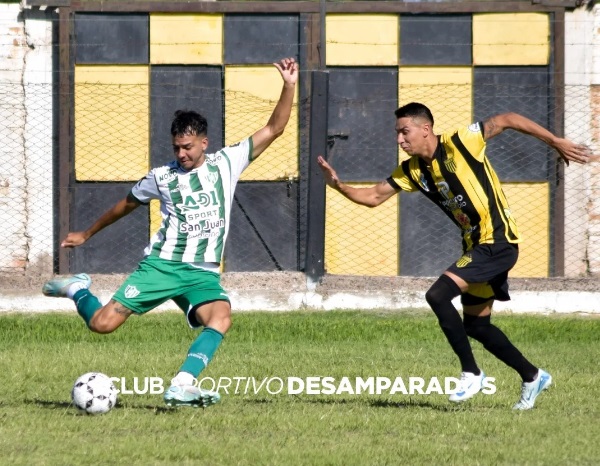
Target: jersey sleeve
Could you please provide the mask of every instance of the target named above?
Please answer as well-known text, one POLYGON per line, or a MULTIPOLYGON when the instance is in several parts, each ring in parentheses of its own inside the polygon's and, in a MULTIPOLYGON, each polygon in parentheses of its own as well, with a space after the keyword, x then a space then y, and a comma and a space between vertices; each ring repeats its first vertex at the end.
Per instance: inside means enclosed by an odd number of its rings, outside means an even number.
POLYGON ((148 173, 145 177, 141 178, 131 189, 130 194, 142 204, 147 204, 153 199, 160 199, 160 194, 156 180, 155 175, 155 169, 148 173))
POLYGON ((476 122, 467 127, 461 128, 457 131, 461 141, 467 150, 480 162, 484 161, 486 144, 483 131, 483 122, 476 122))
POLYGON ((401 164, 393 171, 391 175, 388 179, 388 183, 396 189, 399 189, 403 191, 410 192, 417 191, 418 189, 410 180, 408 176, 405 172, 404 166, 402 166, 406 164, 401 164), (389 182, 393 180, 393 183, 389 182))
POLYGON ((248 166, 252 160, 253 150, 252 138, 250 137, 237 143, 224 148, 220 151, 229 161, 231 167, 231 171, 235 178, 239 178, 241 174, 248 166))

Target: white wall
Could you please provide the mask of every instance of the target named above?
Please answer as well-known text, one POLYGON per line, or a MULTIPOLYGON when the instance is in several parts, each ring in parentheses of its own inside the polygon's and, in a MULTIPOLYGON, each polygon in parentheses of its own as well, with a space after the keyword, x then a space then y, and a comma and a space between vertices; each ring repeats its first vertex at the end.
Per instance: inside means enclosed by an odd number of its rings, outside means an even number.
MULTIPOLYGON (((600 154, 599 134, 600 100, 600 10, 597 5, 589 12, 585 7, 566 13, 565 38, 565 136, 577 142, 586 144, 592 148, 595 153, 600 154)), ((565 275, 569 277, 583 276, 590 272, 596 274, 600 273, 600 175, 599 162, 587 165, 572 164, 565 169, 565 275)))
POLYGON ((34 268, 41 272, 50 273, 53 237, 52 178, 52 28, 51 13, 23 10, 19 4, 0 4, 0 141, 0 217, 3 230, 0 236, 0 272, 20 272, 34 268))

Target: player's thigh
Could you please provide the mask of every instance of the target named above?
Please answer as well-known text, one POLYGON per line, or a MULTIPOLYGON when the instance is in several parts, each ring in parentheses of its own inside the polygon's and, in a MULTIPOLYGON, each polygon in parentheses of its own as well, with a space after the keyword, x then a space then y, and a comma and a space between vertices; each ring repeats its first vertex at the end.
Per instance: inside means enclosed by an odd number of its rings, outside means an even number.
POLYGON ((197 328, 203 326, 209 326, 214 328, 219 331, 227 330, 230 324, 231 308, 227 292, 223 289, 220 283, 220 275, 216 273, 208 271, 198 272, 194 286, 189 287, 172 300, 183 310, 186 315, 188 323, 192 328, 197 328))
POLYGON ((193 279, 187 265, 150 256, 140 262, 137 269, 131 274, 127 278, 113 296, 113 300, 138 315, 144 314, 180 294, 181 290, 193 285, 185 282, 193 279))

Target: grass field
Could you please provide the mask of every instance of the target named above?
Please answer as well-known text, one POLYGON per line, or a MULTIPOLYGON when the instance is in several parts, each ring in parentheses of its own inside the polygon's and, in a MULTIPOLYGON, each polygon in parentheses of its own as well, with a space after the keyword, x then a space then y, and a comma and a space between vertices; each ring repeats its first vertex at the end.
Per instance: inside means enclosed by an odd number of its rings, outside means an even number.
MULTIPOLYGON (((541 365, 554 376, 554 386, 539 397, 534 411, 514 412, 510 409, 519 396, 520 378, 474 343, 477 360, 488 376, 495 377, 496 394, 480 394, 463 405, 452 405, 445 395, 368 394, 308 395, 271 394, 264 390, 225 395, 221 404, 205 410, 188 408, 168 409, 163 406, 162 395, 120 395, 118 406, 105 416, 79 416, 70 404, 71 383, 84 372, 99 371, 131 381, 133 377, 162 377, 167 386, 195 335, 177 313, 166 313, 134 318, 114 334, 101 336, 87 331, 77 315, 0 315, 0 464, 305 464, 309 465, 424 464, 539 465, 596 464, 600 463, 600 371, 600 319, 573 317, 497 316, 495 321, 533 362, 541 365)), ((259 383, 263 378, 311 377, 403 377, 439 378, 459 376, 459 365, 430 313, 329 312, 325 313, 236 313, 233 327, 204 376, 215 378, 254 377, 259 383)))

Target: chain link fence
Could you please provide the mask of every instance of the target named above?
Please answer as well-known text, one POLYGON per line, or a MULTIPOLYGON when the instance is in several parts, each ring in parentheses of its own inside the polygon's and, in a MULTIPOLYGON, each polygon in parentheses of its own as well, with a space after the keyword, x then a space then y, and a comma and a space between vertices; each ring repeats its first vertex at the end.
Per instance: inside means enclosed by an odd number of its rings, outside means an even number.
MULTIPOLYGON (((69 94, 71 147, 68 159, 61 157, 56 143, 61 129, 57 103, 63 96, 57 85, 58 73, 55 62, 46 82, 33 82, 5 65, 0 83, 0 127, 2 167, 0 177, 0 214, 4 233, 0 237, 0 274, 16 275, 82 272, 104 274, 131 273, 161 221, 157 202, 141 208, 68 253, 67 268, 59 270, 60 243, 66 232, 86 229, 103 212, 128 193, 135 182, 151 168, 172 159, 169 125, 176 108, 195 109, 209 118, 209 153, 247 137, 266 123, 281 91, 281 79, 272 65, 164 65, 74 66, 69 94)), ((387 178, 405 156, 396 144, 394 109, 413 100, 429 105, 435 117, 435 132, 447 131, 509 111, 519 112, 555 132, 597 150, 600 93, 586 85, 556 86, 556 72, 550 67, 468 67, 442 70, 445 77, 431 83, 432 70, 398 66, 328 66, 327 126, 315 128, 309 119, 312 101, 309 68, 301 61, 300 81, 291 119, 284 134, 247 169, 237 187, 223 267, 224 272, 304 271, 310 215, 309 184, 324 182, 309 172, 311 134, 322 135, 327 150, 325 155, 343 180, 355 186, 370 186, 387 178)), ((532 137, 508 131, 488 142, 488 156, 499 177, 524 240, 513 276, 527 278, 569 277, 583 279, 600 274, 600 206, 596 200, 600 184, 599 163, 564 168, 554 151, 532 137)), ((435 277, 461 255, 460 232, 428 199, 417 193, 401 193, 374 210, 353 204, 323 185, 325 204, 322 235, 325 273, 334 275, 435 277)), ((32 46, 22 43, 14 45, 15 53, 32 46)))

